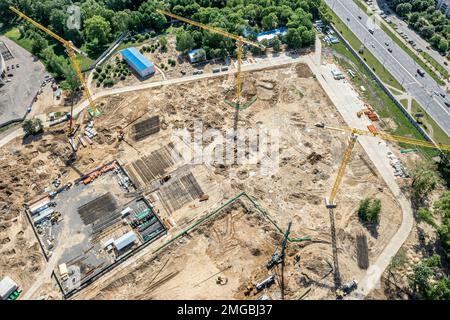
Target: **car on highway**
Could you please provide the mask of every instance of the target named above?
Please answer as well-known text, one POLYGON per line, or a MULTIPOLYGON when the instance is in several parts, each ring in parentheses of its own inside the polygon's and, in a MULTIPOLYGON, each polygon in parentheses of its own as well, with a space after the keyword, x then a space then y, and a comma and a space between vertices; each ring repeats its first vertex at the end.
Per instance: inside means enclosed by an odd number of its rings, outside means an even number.
POLYGON ((388 50, 391 54, 393 50, 392 49, 392 48, 388 48, 388 50))
POLYGON ((386 44, 384 45, 389 46, 389 43, 387 42, 384 43, 386 44))
POLYGON ((450 107, 450 102, 446 101, 444 103, 449 109, 450 107))
POLYGON ((448 66, 448 64, 445 60, 444 63, 444 65, 448 66))
POLYGON ((424 77, 425 74, 423 70, 417 69, 417 73, 422 77, 424 77))
POLYGON ((442 98, 446 98, 446 95, 445 94, 441 92, 440 95, 442 98))
POLYGON ((363 18, 361 16, 357 16, 359 17, 357 18, 361 20, 363 18))
POLYGON ((372 35, 374 33, 374 29, 372 28, 370 28, 369 31, 372 35))

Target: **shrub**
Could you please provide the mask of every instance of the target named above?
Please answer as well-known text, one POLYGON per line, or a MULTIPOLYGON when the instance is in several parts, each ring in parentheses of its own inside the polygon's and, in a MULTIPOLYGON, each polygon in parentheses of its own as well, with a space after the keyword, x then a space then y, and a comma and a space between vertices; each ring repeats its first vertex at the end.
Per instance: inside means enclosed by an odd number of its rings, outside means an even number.
POLYGON ((103 82, 104 87, 111 86, 113 86, 115 82, 114 81, 114 80, 109 78, 107 79, 103 82))
POLYGON ((361 220, 366 222, 373 223, 379 223, 379 216, 381 209, 381 201, 378 199, 374 199, 366 198, 360 202, 360 205, 358 210, 358 214, 361 220))
POLYGON ((22 127, 25 132, 26 135, 34 135, 42 132, 43 130, 43 125, 41 120, 37 118, 32 118, 34 119, 29 119, 25 120, 22 124, 22 127))

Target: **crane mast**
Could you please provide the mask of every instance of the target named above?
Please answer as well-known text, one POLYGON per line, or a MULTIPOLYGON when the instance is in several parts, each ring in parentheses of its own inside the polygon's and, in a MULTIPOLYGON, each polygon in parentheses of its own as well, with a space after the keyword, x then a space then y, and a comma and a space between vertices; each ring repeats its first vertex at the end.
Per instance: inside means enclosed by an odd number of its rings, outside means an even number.
MULTIPOLYGON (((232 39, 236 41, 237 51, 237 61, 236 84, 236 104, 228 103, 235 108, 234 121, 234 131, 237 132, 237 126, 240 108, 241 100, 241 88, 242 84, 241 73, 241 63, 242 49, 245 43, 246 44, 265 50, 265 46, 247 39, 241 36, 238 36, 221 29, 215 27, 209 26, 199 22, 183 17, 161 9, 157 9, 156 12, 163 14, 172 18, 203 29, 223 36, 232 39)), ((246 106, 248 107, 253 101, 246 106)))
MULTIPOLYGON (((97 113, 97 109, 95 104, 93 100, 86 82, 81 70, 75 54, 75 52, 79 50, 73 45, 71 41, 67 41, 52 31, 48 29, 23 13, 14 7, 10 5, 9 9, 15 13, 20 17, 24 19, 32 24, 39 29, 43 31, 64 45, 68 53, 70 60, 83 88, 83 90, 88 101, 93 116, 97 113)), ((71 113, 71 117, 69 123, 68 135, 71 136, 73 132, 73 117, 71 113)))

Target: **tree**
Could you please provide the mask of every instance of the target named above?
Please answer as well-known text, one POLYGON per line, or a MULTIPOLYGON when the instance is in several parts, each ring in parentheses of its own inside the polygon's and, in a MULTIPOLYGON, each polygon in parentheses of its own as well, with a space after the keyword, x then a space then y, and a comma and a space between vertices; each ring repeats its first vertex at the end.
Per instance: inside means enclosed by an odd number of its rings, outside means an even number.
POLYGON ((48 41, 44 38, 38 33, 35 33, 33 36, 32 49, 32 53, 37 56, 41 56, 42 51, 48 47, 48 41))
POLYGON ((360 202, 360 205, 358 211, 358 215, 362 221, 372 223, 379 223, 379 217, 381 210, 381 201, 378 199, 374 199, 366 198, 360 202))
POLYGON ((436 166, 429 161, 423 160, 417 160, 408 164, 409 173, 412 181, 411 184, 411 199, 415 205, 418 205, 428 198, 429 194, 434 191, 437 186, 438 182, 438 178, 436 172, 436 166))
POLYGON ((442 219, 442 223, 437 229, 440 240, 442 242, 443 246, 447 252, 447 258, 450 262, 450 191, 446 191, 434 205, 434 209, 436 213, 440 215, 442 219))
POLYGON ((31 135, 35 135, 40 133, 43 131, 43 127, 42 122, 39 118, 31 118, 33 119, 29 119, 25 120, 22 124, 22 127, 24 131, 26 136, 31 135))
POLYGON ((281 48, 281 42, 277 36, 272 42, 273 51, 276 53, 280 52, 281 48))
POLYGON ((442 52, 447 52, 449 47, 448 41, 446 39, 442 38, 441 37, 437 46, 438 50, 442 52))
POLYGON ((302 46, 302 39, 301 34, 300 34, 298 29, 293 29, 289 28, 287 33, 286 36, 286 42, 289 47, 295 50, 300 49, 302 46))
POLYGON ((186 51, 190 50, 195 46, 195 42, 194 39, 190 33, 181 29, 177 32, 176 37, 176 49, 184 53, 186 51))
POLYGON ((271 13, 265 16, 264 16, 261 22, 262 26, 265 30, 270 30, 276 28, 276 27, 278 23, 278 18, 276 14, 275 13, 271 13))
POLYGON ((158 42, 161 47, 161 50, 165 51, 167 48, 168 41, 166 37, 165 38, 164 36, 160 38, 158 42))
POLYGON ((429 258, 425 259, 419 264, 413 267, 413 273, 408 276, 409 287, 416 296, 422 299, 437 300, 441 299, 447 301, 450 297, 450 279, 446 276, 438 278, 436 271, 441 265, 440 258, 438 255, 434 255, 429 258))
POLYGON ((107 43, 109 39, 109 35, 111 31, 110 23, 103 18, 103 17, 95 15, 89 19, 85 20, 84 26, 85 30, 84 31, 87 38, 92 42, 96 40, 98 44, 103 45, 107 43))
POLYGON ((405 16, 410 13, 412 9, 412 5, 409 3, 401 3, 399 4, 398 4, 395 10, 400 16, 405 16))
POLYGON ((417 213, 419 220, 423 221, 433 226, 435 225, 433 214, 434 213, 425 208, 420 208, 417 213))

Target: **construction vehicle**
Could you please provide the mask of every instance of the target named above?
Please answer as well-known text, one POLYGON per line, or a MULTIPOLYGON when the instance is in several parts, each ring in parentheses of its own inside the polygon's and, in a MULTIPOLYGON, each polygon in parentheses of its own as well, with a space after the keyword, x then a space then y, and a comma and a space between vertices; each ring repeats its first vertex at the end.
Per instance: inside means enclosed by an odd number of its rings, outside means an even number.
POLYGON ((260 282, 255 285, 255 287, 257 291, 261 291, 262 289, 267 288, 272 285, 275 281, 275 275, 271 274, 273 275, 271 275, 264 279, 260 282))
POLYGON ((336 298, 338 299, 342 299, 343 297, 348 295, 356 289, 358 284, 357 279, 356 281, 355 279, 350 282, 345 284, 339 289, 336 290, 336 298))
POLYGON ((274 265, 278 265, 284 261, 285 251, 287 244, 288 237, 289 235, 292 222, 289 222, 288 227, 284 235, 284 237, 281 246, 281 251, 280 253, 276 252, 272 255, 271 259, 266 266, 268 270, 272 269, 274 265))
MULTIPOLYGON (((236 41, 237 51, 237 62, 236 85, 236 95, 235 102, 231 102, 226 100, 224 101, 235 109, 234 122, 234 130, 236 134, 237 129, 237 125, 239 113, 241 107, 241 62, 242 49, 245 44, 255 47, 259 48, 264 51, 267 48, 261 44, 251 41, 241 36, 235 35, 221 29, 206 25, 186 18, 161 9, 156 9, 157 12, 163 14, 172 18, 198 27, 234 40, 236 41)), ((247 108, 257 100, 253 99, 242 107, 243 110, 247 108)))
MULTIPOLYGON (((86 82, 82 73, 78 62, 76 58, 75 52, 80 53, 82 52, 72 44, 73 43, 62 38, 53 32, 32 19, 14 7, 9 5, 9 9, 15 13, 20 17, 26 20, 58 41, 65 47, 71 61, 74 69, 79 79, 84 91, 85 95, 89 102, 89 106, 88 110, 91 115, 94 116, 97 114, 97 109, 95 104, 93 100, 86 82)), ((69 137, 74 137, 73 122, 73 108, 71 108, 71 111, 69 123, 69 127, 67 133, 69 137)))
POLYGON ((350 157, 358 135, 377 137, 383 140, 403 143, 423 147, 446 151, 450 151, 450 146, 438 143, 435 143, 422 140, 387 134, 379 131, 374 132, 348 127, 334 127, 328 126, 323 123, 317 123, 315 126, 319 128, 351 133, 350 140, 340 164, 338 172, 330 196, 326 198, 326 204, 327 208, 335 208, 336 206, 335 200, 340 184, 345 173, 346 168, 350 159, 350 157))

